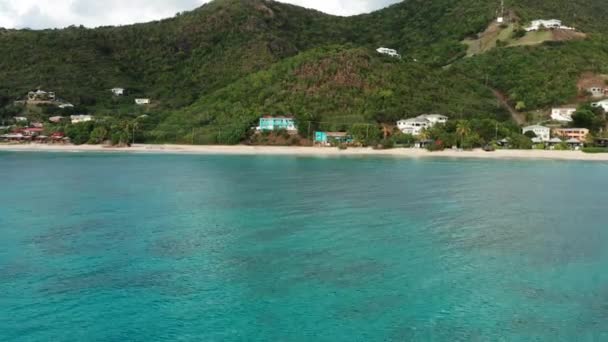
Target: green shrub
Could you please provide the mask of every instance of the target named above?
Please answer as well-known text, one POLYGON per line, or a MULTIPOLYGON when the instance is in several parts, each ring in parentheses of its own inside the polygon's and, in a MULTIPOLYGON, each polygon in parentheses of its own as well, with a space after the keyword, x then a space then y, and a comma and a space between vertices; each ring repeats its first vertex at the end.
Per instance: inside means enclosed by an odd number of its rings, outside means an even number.
POLYGON ((600 147, 585 147, 581 150, 585 153, 594 153, 592 154, 599 153, 608 153, 608 148, 600 147))

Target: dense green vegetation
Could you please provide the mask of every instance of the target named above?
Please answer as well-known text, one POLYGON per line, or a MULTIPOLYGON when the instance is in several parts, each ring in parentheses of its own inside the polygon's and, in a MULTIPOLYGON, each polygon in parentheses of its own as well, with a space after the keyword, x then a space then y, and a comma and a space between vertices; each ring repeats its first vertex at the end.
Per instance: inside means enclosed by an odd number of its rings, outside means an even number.
MULTIPOLYGON (((546 44, 536 47, 499 47, 481 55, 465 59, 466 46, 459 42, 483 30, 495 18, 499 2, 474 0, 409 0, 370 14, 342 18, 277 2, 257 0, 216 0, 197 9, 163 21, 120 27, 85 28, 73 27, 61 30, 0 30, 0 121, 20 114, 42 122, 52 115, 88 113, 121 121, 130 121, 145 114, 149 118, 138 126, 138 140, 154 142, 210 143, 237 143, 247 138, 258 117, 264 114, 293 114, 297 119, 302 137, 308 138, 314 129, 354 131, 363 126, 368 136, 370 124, 379 132, 382 124, 392 124, 399 119, 429 112, 445 113, 455 120, 469 120, 474 132, 487 120, 495 120, 509 127, 509 113, 499 105, 491 89, 502 92, 514 108, 530 110, 569 102, 577 98, 576 80, 583 71, 608 72, 608 9, 601 0, 564 1, 507 0, 508 9, 522 21, 538 18, 557 18, 588 33, 589 40, 546 44), (75 109, 38 108, 14 106, 12 102, 37 87, 56 92, 59 97, 76 105, 75 109), (396 48, 403 56, 402 60, 379 56, 374 50, 380 46, 396 48), (152 105, 140 107, 133 104, 136 97, 151 97, 152 105), (127 96, 113 97, 110 88, 127 87, 127 96)), ((112 135, 111 126, 90 129, 88 141, 97 141, 112 135)), ((442 137, 451 143, 454 139, 452 130, 442 137)), ((491 140, 478 132, 480 144, 491 140)))

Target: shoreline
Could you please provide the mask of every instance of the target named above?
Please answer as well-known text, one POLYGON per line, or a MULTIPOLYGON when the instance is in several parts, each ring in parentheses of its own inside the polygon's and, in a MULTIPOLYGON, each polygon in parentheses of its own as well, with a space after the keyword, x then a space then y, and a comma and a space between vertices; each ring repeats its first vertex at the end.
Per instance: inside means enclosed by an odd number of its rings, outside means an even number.
POLYGON ((482 150, 464 151, 447 150, 436 152, 430 152, 424 149, 398 148, 383 150, 374 150, 370 148, 350 148, 344 150, 328 147, 289 147, 267 146, 250 146, 240 145, 228 146, 206 145, 164 145, 136 144, 128 148, 107 147, 100 145, 54 145, 38 144, 6 145, 0 144, 0 152, 52 152, 75 153, 90 152, 101 153, 170 154, 203 155, 223 155, 296 156, 329 157, 352 156, 384 156, 410 158, 462 158, 485 159, 515 159, 538 160, 568 160, 591 161, 608 161, 608 153, 590 154, 579 151, 520 150, 499 150, 492 152, 486 152, 482 150))

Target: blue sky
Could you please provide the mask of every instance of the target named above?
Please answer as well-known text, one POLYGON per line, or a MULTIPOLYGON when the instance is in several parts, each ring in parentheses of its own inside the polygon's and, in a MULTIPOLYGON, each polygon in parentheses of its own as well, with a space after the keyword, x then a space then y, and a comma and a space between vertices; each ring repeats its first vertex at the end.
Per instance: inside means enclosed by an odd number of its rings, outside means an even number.
MULTIPOLYGON (((51 28, 59 28, 74 25, 83 25, 89 27, 94 27, 108 25, 122 25, 140 22, 144 22, 173 16, 177 12, 194 9, 209 0, 0 0, 0 27, 11 28, 30 28, 34 29, 51 28)), ((338 15, 350 15, 369 12, 399 1, 400 0, 282 0, 282 1, 338 15)))

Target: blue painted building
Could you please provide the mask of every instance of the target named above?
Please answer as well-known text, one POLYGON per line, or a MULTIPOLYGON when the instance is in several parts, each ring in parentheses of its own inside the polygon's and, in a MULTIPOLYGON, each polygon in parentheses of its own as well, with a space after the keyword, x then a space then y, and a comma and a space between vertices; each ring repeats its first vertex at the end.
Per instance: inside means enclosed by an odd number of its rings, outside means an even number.
POLYGON ((324 145, 331 145, 332 143, 336 144, 353 143, 353 138, 345 132, 326 132, 317 131, 315 134, 315 144, 324 145))
POLYGON ((290 132, 297 132, 297 126, 293 117, 281 116, 274 117, 270 116, 265 116, 259 119, 259 125, 257 128, 258 131, 267 131, 282 130, 286 130, 290 132))

